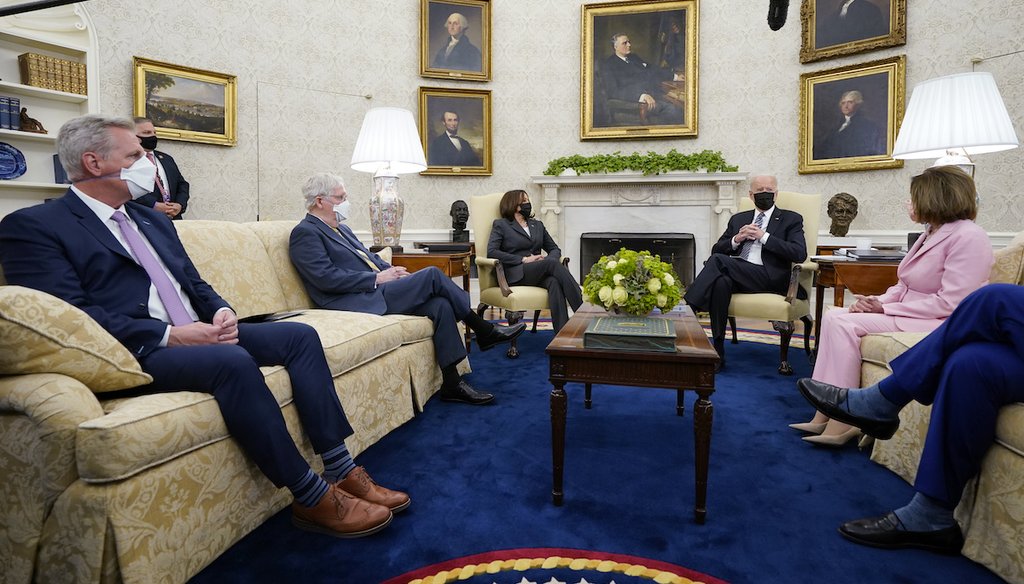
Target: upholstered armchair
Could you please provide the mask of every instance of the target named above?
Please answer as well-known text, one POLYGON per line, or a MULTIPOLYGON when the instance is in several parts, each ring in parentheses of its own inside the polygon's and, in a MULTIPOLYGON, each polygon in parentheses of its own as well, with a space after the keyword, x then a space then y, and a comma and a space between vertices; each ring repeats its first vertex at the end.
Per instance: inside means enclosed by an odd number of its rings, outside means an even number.
MULTIPOLYGON (((540 311, 548 308, 548 293, 546 288, 533 286, 509 286, 505 276, 503 266, 499 260, 487 257, 487 244, 489 240, 493 221, 500 218, 499 205, 503 192, 472 196, 469 201, 470 215, 476 241, 478 277, 480 297, 477 313, 482 316, 488 306, 504 309, 506 318, 511 325, 519 322, 526 311, 534 311, 532 332, 536 332, 540 311)), ((519 354, 516 342, 514 339, 507 350, 508 358, 517 358, 519 354)), ((563 258, 564 263, 568 263, 568 258, 563 258)))
MULTIPOLYGON (((804 349, 809 358, 811 354, 809 337, 812 329, 810 298, 798 298, 798 288, 802 287, 809 296, 813 285, 813 275, 818 265, 805 259, 801 264, 793 264, 787 295, 767 293, 738 293, 733 295, 729 309, 729 321, 732 332, 732 343, 737 343, 736 317, 769 320, 774 328, 780 335, 780 364, 777 371, 784 375, 791 375, 793 371, 788 361, 788 352, 796 319, 804 322, 804 349)), ((778 207, 800 213, 804 221, 804 230, 808 255, 816 251, 822 196, 818 194, 804 194, 789 192, 779 192, 775 201, 778 207)), ((741 211, 751 209, 753 204, 748 197, 743 197, 739 206, 741 211)))

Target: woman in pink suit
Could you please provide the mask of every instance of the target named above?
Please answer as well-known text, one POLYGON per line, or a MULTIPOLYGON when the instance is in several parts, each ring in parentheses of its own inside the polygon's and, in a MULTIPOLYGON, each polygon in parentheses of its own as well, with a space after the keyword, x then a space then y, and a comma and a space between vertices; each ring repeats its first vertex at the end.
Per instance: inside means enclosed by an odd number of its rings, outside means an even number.
MULTIPOLYGON (((927 169, 911 181, 910 217, 913 221, 926 224, 925 231, 898 266, 898 282, 880 296, 859 297, 849 309, 832 309, 824 315, 821 328, 822 336, 812 378, 838 387, 854 387, 860 384, 861 357, 860 348, 861 337, 871 333, 906 331, 911 332, 929 332, 939 326, 966 296, 987 283, 994 259, 987 233, 973 222, 977 212, 976 188, 970 176, 952 165, 927 169)), ((840 447, 861 434, 859 429, 828 418, 818 411, 809 423, 790 424, 792 428, 811 433, 803 439, 822 446, 840 447)))

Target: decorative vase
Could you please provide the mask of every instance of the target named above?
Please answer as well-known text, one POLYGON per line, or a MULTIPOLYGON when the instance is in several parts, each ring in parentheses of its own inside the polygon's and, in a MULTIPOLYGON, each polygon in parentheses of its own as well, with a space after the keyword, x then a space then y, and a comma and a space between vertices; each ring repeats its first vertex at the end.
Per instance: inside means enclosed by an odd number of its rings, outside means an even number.
POLYGON ((398 176, 378 175, 373 178, 374 190, 369 204, 371 228, 374 246, 399 246, 404 214, 404 202, 399 195, 397 186, 398 182, 398 176))

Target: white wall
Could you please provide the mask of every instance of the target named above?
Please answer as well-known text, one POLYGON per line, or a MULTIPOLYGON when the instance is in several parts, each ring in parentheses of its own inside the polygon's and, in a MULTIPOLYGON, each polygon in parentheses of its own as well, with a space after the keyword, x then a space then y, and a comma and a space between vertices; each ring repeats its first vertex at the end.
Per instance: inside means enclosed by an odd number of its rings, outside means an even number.
MULTIPOLYGON (((417 112, 417 87, 463 87, 493 91, 493 177, 403 177, 401 189, 407 201, 406 229, 447 229, 449 202, 469 195, 524 187, 538 195, 528 176, 541 174, 550 159, 575 153, 719 150, 744 172, 776 172, 783 189, 827 194, 846 190, 862 201, 853 231, 906 230, 912 227, 903 210, 909 178, 928 164, 910 160, 903 169, 806 175, 796 172, 800 74, 907 53, 907 90, 921 80, 971 69, 970 57, 1024 50, 1024 0, 909 1, 907 46, 801 66, 799 2, 793 2, 786 27, 775 33, 766 26, 767 0, 702 0, 700 8, 700 136, 695 139, 579 142, 580 0, 493 0, 493 82, 456 83, 418 77, 420 0, 346 0, 283 2, 240 0, 153 2, 93 0, 83 5, 96 25, 100 48, 103 113, 131 115, 133 55, 238 75, 238 146, 231 148, 166 141, 161 145, 178 159, 193 187, 189 217, 244 220, 301 216, 298 188, 303 176, 325 168, 345 175, 357 209, 368 197, 370 178, 346 168, 364 111, 373 106, 401 106, 417 112), (372 94, 369 99, 344 94, 372 94)), ((1024 179, 1024 149, 978 157, 978 180, 984 205, 978 222, 990 232, 1016 232, 1024 227, 1024 208, 1016 191, 1024 179)), ((1020 137, 1024 134, 1024 54, 980 63, 976 69, 994 72, 1020 137)), ((357 230, 369 229, 365 212, 351 220, 357 230)))

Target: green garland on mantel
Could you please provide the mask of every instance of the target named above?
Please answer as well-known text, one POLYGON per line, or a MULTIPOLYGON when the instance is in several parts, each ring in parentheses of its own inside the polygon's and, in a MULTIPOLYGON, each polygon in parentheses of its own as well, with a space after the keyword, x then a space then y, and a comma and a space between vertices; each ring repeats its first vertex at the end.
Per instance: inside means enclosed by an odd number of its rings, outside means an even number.
POLYGON ((619 152, 589 156, 575 155, 552 160, 543 174, 549 176, 557 176, 570 167, 578 174, 614 173, 625 170, 639 171, 646 175, 654 175, 672 171, 688 171, 693 172, 703 169, 709 172, 737 172, 739 167, 727 164, 720 151, 705 150, 695 154, 682 154, 674 149, 663 155, 653 152, 645 154, 634 153, 629 155, 623 155, 619 152))

